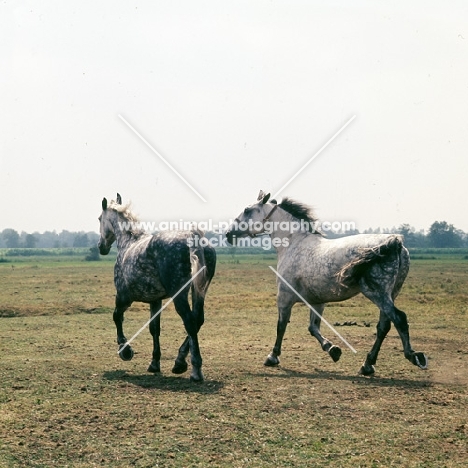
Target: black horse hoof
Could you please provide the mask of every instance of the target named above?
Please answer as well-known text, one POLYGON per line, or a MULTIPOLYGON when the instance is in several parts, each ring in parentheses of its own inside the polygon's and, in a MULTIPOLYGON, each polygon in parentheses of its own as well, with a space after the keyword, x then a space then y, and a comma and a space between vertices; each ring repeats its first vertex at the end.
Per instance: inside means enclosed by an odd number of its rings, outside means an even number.
POLYGON ((192 382, 199 383, 204 381, 204 377, 202 371, 201 373, 201 369, 199 370, 193 370, 191 375, 190 376, 190 381, 192 382))
POLYGON ((271 354, 267 357, 267 358, 264 363, 264 366, 270 367, 274 367, 279 365, 280 361, 278 357, 271 354))
POLYGON ((177 374, 181 374, 187 371, 188 367, 188 365, 186 361, 185 360, 183 361, 176 361, 172 370, 172 373, 177 374))
POLYGON ((375 369, 373 365, 368 364, 364 363, 361 368, 359 372, 360 375, 369 376, 374 374, 375 373, 375 369))
POLYGON ((412 357, 412 363, 425 371, 428 367, 428 360, 425 354, 421 352, 415 352, 412 357))
POLYGON ((134 356, 134 352, 132 348, 128 345, 124 344, 120 344, 119 347, 119 355, 122 360, 126 361, 130 361, 134 356))
POLYGON ((160 363, 158 362, 155 363, 151 362, 147 370, 147 372, 154 373, 160 373, 160 363))
POLYGON ((342 350, 337 346, 335 345, 329 348, 328 352, 333 361, 336 362, 340 359, 342 352, 342 350))

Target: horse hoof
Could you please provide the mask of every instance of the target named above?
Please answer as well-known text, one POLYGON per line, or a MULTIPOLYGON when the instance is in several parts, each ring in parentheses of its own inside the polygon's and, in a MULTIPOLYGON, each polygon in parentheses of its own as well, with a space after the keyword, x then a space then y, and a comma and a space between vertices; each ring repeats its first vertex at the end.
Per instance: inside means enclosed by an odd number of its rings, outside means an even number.
POLYGON ((273 367, 279 365, 280 361, 278 357, 271 354, 270 354, 264 363, 265 366, 269 367, 273 367))
POLYGON ((172 373, 177 374, 181 374, 187 371, 188 367, 188 365, 186 361, 185 360, 183 361, 175 361, 175 364, 172 370, 172 373))
POLYGON ((332 346, 329 350, 328 352, 334 362, 336 362, 340 359, 342 352, 342 350, 337 346, 332 346))
POLYGON ((190 376, 190 381, 193 382, 198 383, 203 382, 204 378, 203 374, 202 374, 201 370, 197 371, 196 373, 194 370, 190 376))
POLYGON ((415 352, 413 355, 414 360, 413 358, 412 362, 420 368, 424 370, 428 369, 428 360, 425 354, 421 352, 415 352))
POLYGON ((366 376, 372 375, 375 373, 375 369, 373 365, 365 364, 363 364, 359 372, 359 374, 366 376))
POLYGON ((129 345, 121 344, 119 346, 119 351, 118 353, 121 359, 125 361, 130 361, 134 356, 134 351, 129 345))
POLYGON ((154 373, 159 373, 160 371, 160 364, 159 362, 155 363, 151 362, 147 370, 147 372, 154 373))

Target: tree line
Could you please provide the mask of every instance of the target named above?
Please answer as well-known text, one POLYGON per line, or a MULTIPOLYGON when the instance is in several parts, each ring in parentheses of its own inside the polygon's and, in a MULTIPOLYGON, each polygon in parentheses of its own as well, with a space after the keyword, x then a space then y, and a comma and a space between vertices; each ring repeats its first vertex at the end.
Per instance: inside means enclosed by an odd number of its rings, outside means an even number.
POLYGON ((64 230, 59 233, 55 231, 47 231, 43 233, 34 232, 30 233, 23 232, 19 233, 14 229, 6 228, 0 234, 0 248, 59 248, 82 247, 90 247, 97 244, 100 236, 94 232, 72 232, 64 230))
MULTIPOLYGON (((409 248, 459 248, 468 247, 468 234, 459 229, 455 228, 453 224, 450 224, 445 221, 434 221, 427 232, 423 230, 417 231, 413 227, 408 224, 403 224, 398 228, 387 232, 402 234, 405 240, 405 245, 409 248)), ((376 230, 368 230, 364 232, 376 232, 376 230)))
MULTIPOLYGON (((28 233, 24 232, 18 233, 15 229, 6 228, 0 234, 0 248, 59 248, 82 247, 92 247, 96 245, 100 236, 94 232, 73 232, 64 230, 59 233, 52 231, 28 233)), ((434 221, 427 232, 423 230, 418 231, 409 224, 402 224, 398 228, 384 229, 379 228, 363 230, 363 233, 395 233, 402 234, 405 239, 405 245, 410 248, 457 248, 468 247, 468 234, 445 221, 434 221)), ((341 233, 326 232, 329 238, 359 234, 358 229, 341 233)), ((216 234, 207 232, 207 237, 216 234)))

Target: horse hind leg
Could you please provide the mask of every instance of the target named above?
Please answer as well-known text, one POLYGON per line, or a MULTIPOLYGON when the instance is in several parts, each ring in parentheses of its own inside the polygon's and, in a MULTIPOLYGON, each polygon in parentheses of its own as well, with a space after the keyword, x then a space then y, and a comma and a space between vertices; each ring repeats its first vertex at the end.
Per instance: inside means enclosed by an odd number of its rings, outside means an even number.
MULTIPOLYGON (((176 358, 174 366, 172 370, 173 374, 182 374, 187 370, 188 366, 186 360, 189 352, 190 346, 189 337, 187 336, 182 344, 179 349, 177 358, 176 358)), ((204 322, 204 297, 200 295, 194 293, 192 287, 193 307, 193 311, 196 317, 197 325, 197 334, 204 322)))
POLYGON ((314 308, 310 310, 310 324, 308 329, 311 335, 317 339, 321 346, 323 351, 327 352, 333 360, 335 363, 340 359, 342 352, 341 348, 337 345, 333 345, 329 340, 323 337, 320 331, 321 319, 322 314, 326 304, 318 304, 311 306, 314 308))
POLYGON ((413 350, 410 344, 409 329, 407 318, 405 313, 394 306, 394 311, 397 318, 395 322, 395 326, 398 332, 403 343, 404 348, 404 352, 405 358, 409 360, 413 364, 424 370, 426 370, 428 366, 428 360, 426 355, 422 352, 417 352, 413 350))
POLYGON ((380 308, 381 314, 381 318, 378 325, 378 331, 376 341, 366 360, 361 368, 361 373, 365 375, 373 374, 373 364, 375 364, 381 344, 387 333, 390 328, 390 321, 394 324, 402 342, 405 358, 415 365, 423 369, 427 368, 428 361, 424 353, 420 352, 415 352, 412 348, 410 343, 409 328, 406 314, 395 306, 391 296, 395 293, 393 292, 379 291, 374 288, 369 287, 363 280, 361 283, 361 290, 364 295, 380 308), (384 317, 382 320, 382 313, 384 317))
MULTIPOLYGON (((408 250, 403 246, 399 258, 399 267, 397 276, 392 293, 392 300, 394 301, 401 289, 409 270, 410 258, 408 250)), ((422 369, 427 369, 428 365, 428 360, 425 354, 421 352, 416 352, 412 351, 408 354, 405 353, 405 356, 408 360, 422 369)), ((397 314, 401 317, 403 317, 407 326, 406 314, 394 306, 397 314)), ((409 343, 409 330, 407 331, 408 339, 408 345, 409 343)), ((398 331, 402 340, 403 340, 402 334, 398 331)))
MULTIPOLYGON (((204 380, 204 377, 201 369, 202 367, 202 359, 199 347, 197 332, 199 328, 195 314, 191 310, 186 295, 182 296, 183 293, 174 299, 174 304, 177 312, 182 318, 188 336, 186 340, 189 344, 191 357, 192 371, 190 376, 190 380, 196 382, 200 382, 204 380)), ((179 351, 186 345, 185 340, 179 351)))
POLYGON ((376 362, 378 354, 380 350, 382 344, 391 327, 391 322, 385 313, 381 311, 379 321, 377 325, 376 339, 372 348, 371 351, 367 354, 366 359, 361 368, 359 372, 362 375, 370 375, 374 374, 375 370, 374 366, 376 362))
POLYGON ((157 301, 150 304, 150 311, 151 321, 149 327, 153 340, 153 345, 152 360, 147 370, 148 372, 155 373, 160 373, 160 360, 161 356, 160 345, 160 312, 162 301, 157 301))

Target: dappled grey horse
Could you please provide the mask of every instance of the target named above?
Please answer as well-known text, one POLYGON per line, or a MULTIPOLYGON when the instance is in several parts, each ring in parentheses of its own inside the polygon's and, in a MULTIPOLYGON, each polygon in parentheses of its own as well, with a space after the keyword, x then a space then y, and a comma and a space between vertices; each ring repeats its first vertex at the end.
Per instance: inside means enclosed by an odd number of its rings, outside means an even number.
POLYGON ((122 205, 121 197, 117 193, 117 200, 109 202, 104 198, 102 202, 102 213, 100 217, 100 239, 98 245, 100 254, 107 255, 116 240, 118 252, 114 270, 114 280, 116 289, 115 308, 113 316, 117 331, 117 342, 119 346, 119 356, 124 360, 132 360, 133 352, 123 332, 123 323, 124 313, 134 301, 149 303, 151 316, 150 329, 153 339, 153 349, 152 360, 148 368, 148 372, 160 372, 160 311, 163 299, 172 297, 177 312, 182 319, 188 336, 180 347, 172 372, 178 374, 185 372, 187 368, 186 358, 190 349, 192 369, 190 379, 194 381, 203 381, 202 363, 197 334, 204 321, 204 305, 205 295, 215 271, 216 261, 216 253, 212 247, 200 241, 202 234, 198 231, 168 231, 152 235, 139 228, 138 221, 130 211, 128 205, 122 205), (189 305, 188 296, 190 289, 192 293, 192 310, 189 305), (193 274, 194 280, 190 283, 193 274))
POLYGON ((257 201, 245 209, 228 229, 226 235, 230 244, 235 243, 236 238, 269 234, 278 254, 277 273, 292 286, 293 290, 278 276, 277 304, 279 313, 276 342, 272 351, 265 361, 266 366, 278 365, 282 342, 291 314, 292 305, 300 301, 299 294, 317 311, 318 315, 310 311, 309 331, 319 342, 323 350, 327 352, 336 363, 342 354, 341 348, 322 336, 320 332, 321 317, 326 303, 342 301, 361 293, 380 308, 380 317, 377 327, 377 337, 360 370, 362 375, 370 375, 375 372, 374 367, 382 343, 393 323, 402 341, 405 357, 412 363, 423 369, 427 368, 428 361, 424 353, 414 351, 410 345, 409 329, 406 314, 395 306, 394 302, 409 271, 409 253, 403 245, 401 236, 368 234, 350 236, 337 239, 327 239, 316 228, 317 220, 308 206, 287 198, 278 204, 273 200, 268 204, 270 195, 260 191, 257 201))

